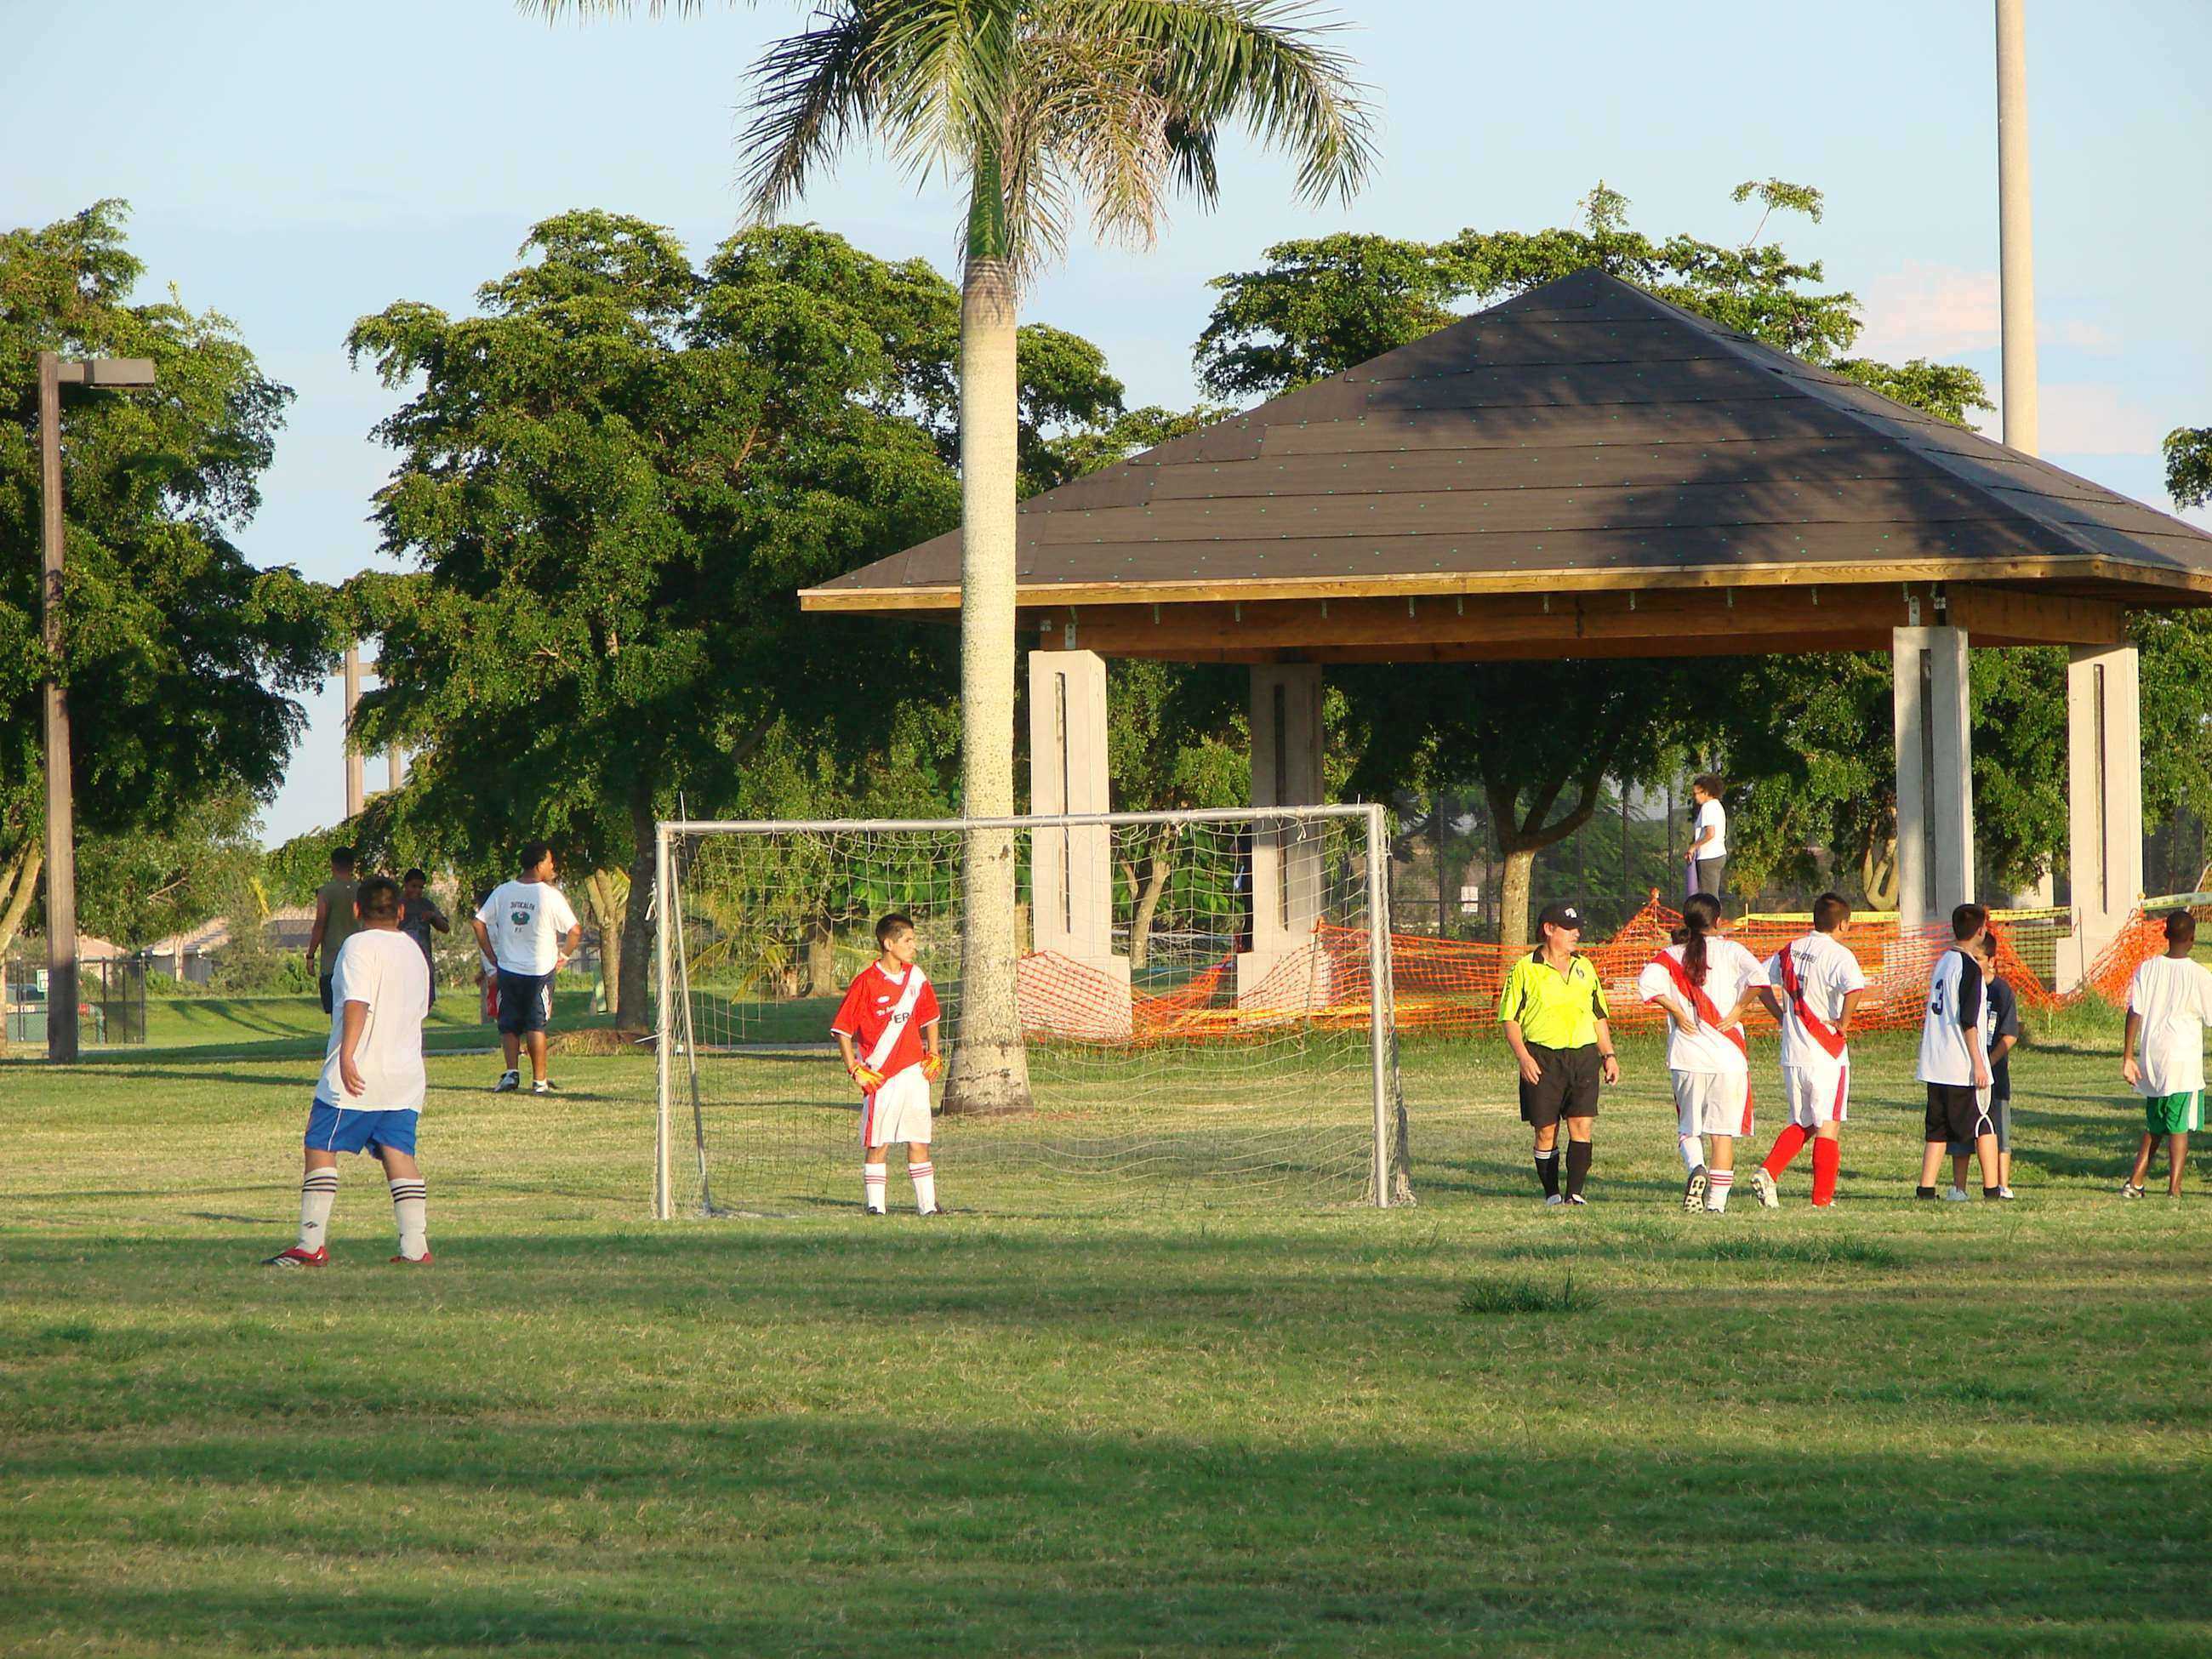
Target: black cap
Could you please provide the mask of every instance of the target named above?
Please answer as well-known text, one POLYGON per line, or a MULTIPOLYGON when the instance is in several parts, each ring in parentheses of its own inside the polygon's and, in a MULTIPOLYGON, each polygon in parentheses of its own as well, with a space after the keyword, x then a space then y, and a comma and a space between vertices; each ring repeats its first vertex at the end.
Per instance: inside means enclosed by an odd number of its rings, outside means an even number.
POLYGON ((1564 902, 1554 902, 1547 905, 1540 913, 1539 919, 1540 926, 1552 926, 1578 930, 1583 923, 1577 907, 1571 903, 1564 902))

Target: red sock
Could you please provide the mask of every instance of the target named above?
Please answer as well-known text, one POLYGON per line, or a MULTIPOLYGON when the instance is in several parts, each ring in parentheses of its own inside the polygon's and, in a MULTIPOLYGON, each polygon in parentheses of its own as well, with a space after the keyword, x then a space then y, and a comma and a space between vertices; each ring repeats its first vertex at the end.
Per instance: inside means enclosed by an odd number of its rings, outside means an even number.
POLYGON ((1794 1122, 1785 1126, 1762 1165, 1770 1177, 1779 1178, 1808 1139, 1808 1132, 1794 1122))
POLYGON ((1832 1137, 1814 1139, 1813 1158, 1814 1171, 1812 1201, 1814 1206, 1826 1206, 1832 1200, 1839 1171, 1840 1142, 1832 1137))

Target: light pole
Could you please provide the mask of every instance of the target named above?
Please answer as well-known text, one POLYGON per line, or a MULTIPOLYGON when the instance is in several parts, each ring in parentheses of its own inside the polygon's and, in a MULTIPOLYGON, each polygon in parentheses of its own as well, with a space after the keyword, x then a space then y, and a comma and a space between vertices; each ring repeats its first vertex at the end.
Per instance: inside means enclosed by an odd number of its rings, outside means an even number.
POLYGON ((2002 401, 2003 443, 2033 455, 2039 446, 2025 50, 2024 0, 1996 0, 1996 20, 2000 210, 2002 401))
MULTIPOLYGON (((70 727, 66 694, 61 681, 50 672, 44 690, 46 802, 46 848, 47 974, 47 1055, 51 1061, 74 1061, 77 1057, 78 970, 76 939, 70 727)), ((50 351, 39 355, 39 413, 41 477, 42 635, 52 663, 59 664, 63 653, 62 607, 65 544, 59 434, 60 388, 64 384, 106 387, 145 386, 155 383, 155 363, 149 359, 93 359, 71 362, 50 351)))

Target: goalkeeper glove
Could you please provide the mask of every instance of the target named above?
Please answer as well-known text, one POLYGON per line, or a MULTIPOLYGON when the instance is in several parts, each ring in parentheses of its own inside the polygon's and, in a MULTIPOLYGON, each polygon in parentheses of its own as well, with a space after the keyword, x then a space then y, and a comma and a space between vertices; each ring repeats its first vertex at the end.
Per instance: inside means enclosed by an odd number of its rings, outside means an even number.
POLYGON ((923 1073, 927 1080, 933 1081, 941 1076, 945 1068, 945 1062, 941 1054, 933 1053, 927 1055, 921 1063, 923 1073))
POLYGON ((866 1092, 872 1093, 882 1085, 884 1080, 883 1074, 864 1064, 857 1064, 849 1068, 852 1077, 866 1092))

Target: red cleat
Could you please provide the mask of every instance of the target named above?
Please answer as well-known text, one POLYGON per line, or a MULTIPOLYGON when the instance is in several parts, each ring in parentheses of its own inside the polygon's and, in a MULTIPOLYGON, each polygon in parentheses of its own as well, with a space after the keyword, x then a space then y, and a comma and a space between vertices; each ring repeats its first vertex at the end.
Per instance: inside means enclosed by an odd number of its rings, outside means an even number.
POLYGON ((418 1258, 410 1258, 404 1255, 396 1255, 390 1258, 390 1263, 395 1265, 429 1265, 433 1260, 432 1253, 426 1249, 424 1255, 418 1258))
POLYGON ((263 1265, 271 1267, 290 1269, 322 1267, 328 1264, 327 1247, 319 1247, 312 1252, 304 1250, 295 1245, 276 1255, 265 1260, 263 1265))

